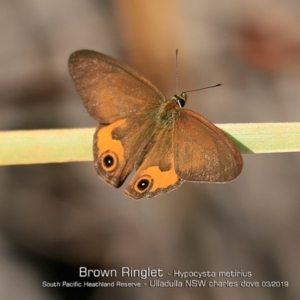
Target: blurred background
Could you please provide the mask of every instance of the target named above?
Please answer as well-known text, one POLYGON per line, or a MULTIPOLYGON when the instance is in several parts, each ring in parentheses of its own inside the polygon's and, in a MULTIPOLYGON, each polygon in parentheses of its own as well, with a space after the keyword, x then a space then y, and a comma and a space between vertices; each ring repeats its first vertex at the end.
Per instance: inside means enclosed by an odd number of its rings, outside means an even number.
MULTIPOLYGON (((198 184, 186 183, 176 191, 151 199, 134 201, 122 194, 123 187, 117 190, 98 179, 92 162, 0 167, 0 299, 59 299, 208 299, 212 300, 237 299, 277 300, 282 299, 298 300, 300 296, 300 185, 300 153, 280 154, 244 155, 244 170, 237 180, 228 184, 198 184), (40 287, 42 281, 79 281, 78 266, 101 269, 119 269, 124 266, 140 269, 149 267, 163 269, 166 274, 174 270, 189 271, 252 271, 251 281, 289 281, 289 288, 125 288, 65 289, 40 287)), ((78 49, 90 49, 110 55, 130 65, 151 80, 169 97, 175 94, 175 48, 179 49, 179 91, 198 88, 222 82, 222 87, 189 94, 187 108, 197 111, 214 123, 257 122, 300 122, 300 1, 255 0, 251 1, 183 0, 146 1, 56 0, 0 0, 0 95, 0 130, 90 127, 97 126, 85 110, 68 74, 67 61, 70 54, 78 49)), ((225 278, 239 281, 241 278, 225 278)))

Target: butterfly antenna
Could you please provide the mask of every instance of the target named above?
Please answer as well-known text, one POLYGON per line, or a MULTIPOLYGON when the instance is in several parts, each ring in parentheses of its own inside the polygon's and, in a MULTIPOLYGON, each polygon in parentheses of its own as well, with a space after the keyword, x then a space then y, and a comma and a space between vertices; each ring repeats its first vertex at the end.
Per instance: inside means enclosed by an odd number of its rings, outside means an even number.
POLYGON ((178 95, 178 49, 176 49, 175 56, 175 61, 176 59, 175 64, 175 73, 176 79, 175 77, 176 85, 176 95, 178 95))
POLYGON ((186 93, 202 90, 212 88, 214 88, 222 85, 223 84, 219 83, 218 84, 210 86, 209 86, 202 88, 195 89, 183 92, 186 93))

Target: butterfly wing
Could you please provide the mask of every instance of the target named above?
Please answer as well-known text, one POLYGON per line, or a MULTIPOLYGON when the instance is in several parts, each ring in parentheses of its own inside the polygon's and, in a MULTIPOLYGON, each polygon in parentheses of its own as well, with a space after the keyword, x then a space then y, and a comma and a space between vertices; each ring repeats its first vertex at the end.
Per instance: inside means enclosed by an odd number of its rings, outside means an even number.
POLYGON ((202 116, 190 110, 185 109, 180 111, 179 115, 175 123, 174 130, 174 145, 175 169, 178 176, 184 180, 199 182, 224 182, 233 180, 239 175, 242 169, 243 163, 241 155, 237 148, 226 134, 202 116))
POLYGON ((152 137, 147 145, 144 149, 144 153, 140 157, 145 157, 141 164, 138 163, 136 167, 137 171, 135 175, 124 192, 129 196, 135 199, 146 198, 150 198, 165 192, 170 191, 178 187, 183 182, 176 173, 174 163, 174 158, 173 135, 174 125, 171 121, 168 126, 161 130, 155 132, 155 136, 152 137))
POLYGON ((99 176, 106 181, 116 187, 120 187, 130 173, 134 168, 135 162, 142 159, 141 152, 145 147, 153 133, 155 122, 155 118, 161 104, 166 101, 165 96, 153 85, 150 82, 128 66, 108 56, 94 51, 86 50, 79 50, 70 55, 68 65, 70 74, 75 83, 76 87, 89 114, 100 123, 94 135, 94 162, 96 170, 99 176))
POLYGON ((102 124, 109 124, 119 119, 141 114, 148 113, 159 106, 162 102, 166 101, 165 96, 153 85, 150 82, 128 66, 106 55, 90 50, 79 50, 70 55, 68 65, 70 74, 73 80, 87 110, 91 116, 102 124))
POLYGON ((138 117, 130 117, 116 121, 108 125, 99 125, 94 135, 94 162, 97 173, 102 179, 116 187, 120 187, 128 176, 133 170, 138 161, 141 161, 146 153, 142 151, 146 146, 149 148, 151 144, 150 140, 153 135, 155 125, 152 119, 145 116, 140 116, 138 117))

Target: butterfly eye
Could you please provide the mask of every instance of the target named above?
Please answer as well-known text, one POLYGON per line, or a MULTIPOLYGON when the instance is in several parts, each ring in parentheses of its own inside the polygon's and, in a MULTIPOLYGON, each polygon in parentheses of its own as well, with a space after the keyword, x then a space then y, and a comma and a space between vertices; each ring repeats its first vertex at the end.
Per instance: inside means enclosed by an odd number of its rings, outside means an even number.
POLYGON ((143 176, 136 182, 135 186, 135 190, 140 191, 138 192, 142 193, 146 191, 152 187, 153 183, 153 181, 150 176, 143 176))
POLYGON ((177 105, 181 108, 183 108, 184 107, 187 100, 187 95, 184 91, 181 95, 175 95, 171 98, 172 100, 177 102, 177 105))
POLYGON ((105 152, 100 158, 100 161, 102 166, 105 171, 109 172, 114 171, 118 164, 118 160, 117 155, 113 152, 108 152, 110 153, 105 152))

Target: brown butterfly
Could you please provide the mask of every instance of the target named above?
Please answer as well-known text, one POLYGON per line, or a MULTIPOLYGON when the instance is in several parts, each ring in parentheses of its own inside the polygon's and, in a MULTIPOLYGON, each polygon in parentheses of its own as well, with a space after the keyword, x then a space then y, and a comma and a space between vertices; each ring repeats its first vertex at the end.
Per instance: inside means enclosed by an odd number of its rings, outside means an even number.
POLYGON ((204 182, 225 182, 233 180, 240 174, 243 164, 241 154, 231 140, 218 128, 202 116, 192 111, 183 108, 187 99, 187 94, 183 93, 168 99, 151 83, 128 66, 106 55, 91 50, 82 50, 74 52, 70 57, 68 64, 70 74, 82 99, 84 105, 89 113, 99 124, 94 135, 94 162, 97 173, 105 181, 117 188, 121 186, 133 169, 138 170, 125 190, 125 194, 135 199, 148 198, 170 191, 180 186, 183 181, 204 182))

